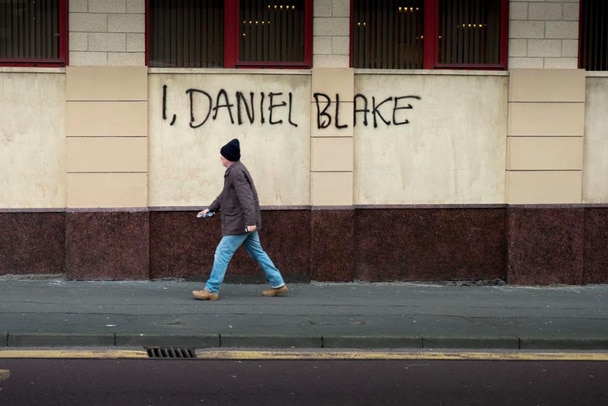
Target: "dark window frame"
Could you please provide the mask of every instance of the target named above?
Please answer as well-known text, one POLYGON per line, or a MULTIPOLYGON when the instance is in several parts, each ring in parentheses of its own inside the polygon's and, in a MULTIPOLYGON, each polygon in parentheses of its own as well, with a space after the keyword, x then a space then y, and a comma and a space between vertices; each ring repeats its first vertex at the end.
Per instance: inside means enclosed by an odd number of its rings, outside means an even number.
POLYGON ((602 6, 604 12, 608 13, 608 5, 605 0, 599 2, 590 6, 592 9, 586 12, 587 1, 591 2, 591 0, 580 0, 579 17, 578 65, 578 68, 590 71, 608 71, 608 38, 602 37, 602 33, 608 30, 608 21, 602 20, 602 15, 596 14, 596 19, 588 25, 595 27, 594 37, 588 37, 587 34, 589 33, 585 18, 588 13, 593 14, 593 6, 597 7, 602 6), (602 22, 603 26, 599 26, 602 22))
MULTIPOLYGON (((304 0, 305 11, 304 36, 304 59, 300 62, 256 62, 242 61, 239 56, 239 39, 240 17, 239 13, 240 7, 240 0, 224 0, 224 66, 220 69, 239 68, 284 68, 305 69, 312 68, 313 38, 313 0, 304 0)), ((146 66, 150 66, 151 41, 150 8, 150 2, 154 0, 146 0, 146 66)))
MULTIPOLYGON (((439 63, 439 0, 424 0, 424 29, 423 52, 423 64, 422 69, 433 70, 433 69, 476 70, 508 70, 508 47, 509 7, 509 0, 500 0, 500 6, 499 51, 499 62, 495 64, 459 64, 439 63), (428 38, 434 38, 430 42, 428 38)), ((354 31, 355 27, 354 16, 354 1, 351 0, 350 27, 350 66, 354 67, 354 31)))
POLYGON ((58 58, 0 58, 0 66, 7 67, 64 67, 68 65, 69 59, 69 51, 68 46, 69 42, 68 23, 68 0, 56 0, 59 2, 58 13, 59 41, 58 49, 59 53, 58 58))

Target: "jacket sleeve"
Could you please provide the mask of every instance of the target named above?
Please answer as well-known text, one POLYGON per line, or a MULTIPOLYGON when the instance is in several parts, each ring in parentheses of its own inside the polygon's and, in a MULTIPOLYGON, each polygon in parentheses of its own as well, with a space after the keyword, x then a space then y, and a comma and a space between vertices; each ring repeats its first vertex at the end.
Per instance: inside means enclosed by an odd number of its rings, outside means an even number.
POLYGON ((236 171, 233 180, 233 185, 242 210, 243 218, 246 226, 257 224, 256 219, 255 203, 254 196, 249 179, 244 171, 236 171))
POLYGON ((220 200, 221 194, 208 206, 208 210, 211 211, 215 212, 219 211, 221 207, 220 202, 220 200))

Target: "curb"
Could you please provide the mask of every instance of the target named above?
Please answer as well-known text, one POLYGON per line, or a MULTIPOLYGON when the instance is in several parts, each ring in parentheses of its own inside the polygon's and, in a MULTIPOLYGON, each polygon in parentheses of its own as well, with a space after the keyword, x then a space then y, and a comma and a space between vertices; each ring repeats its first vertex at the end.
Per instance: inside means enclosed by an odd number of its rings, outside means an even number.
POLYGON ((113 334, 81 334, 47 333, 9 333, 7 336, 7 347, 34 347, 59 346, 66 347, 81 346, 85 347, 98 346, 115 346, 115 338, 113 334))
POLYGON ((604 337, 600 338, 577 338, 575 339, 569 338, 524 337, 526 338, 520 338, 520 349, 525 350, 548 350, 552 349, 569 350, 608 350, 608 338, 604 337))
POLYGON ((217 334, 193 335, 173 335, 151 334, 115 334, 115 346, 120 347, 177 347, 200 348, 207 348, 220 347, 220 336, 217 334))
POLYGON ((500 350, 608 350, 608 338, 602 337, 571 338, 557 337, 553 338, 504 336, 469 337, 383 336, 292 336, 232 334, 193 334, 177 335, 122 333, 86 334, 76 333, 1 333, 0 348, 21 347, 180 347, 197 349, 206 348, 225 348, 322 349, 422 349, 427 350, 450 349, 485 350, 491 349, 500 350))

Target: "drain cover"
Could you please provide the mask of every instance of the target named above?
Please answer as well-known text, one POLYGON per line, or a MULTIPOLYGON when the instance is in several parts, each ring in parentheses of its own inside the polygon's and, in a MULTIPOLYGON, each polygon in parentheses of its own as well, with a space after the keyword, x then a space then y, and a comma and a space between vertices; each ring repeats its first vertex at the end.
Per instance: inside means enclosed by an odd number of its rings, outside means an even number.
POLYGON ((175 359, 192 359, 197 357, 192 349, 181 348, 164 347, 158 348, 147 348, 147 353, 149 358, 175 359))

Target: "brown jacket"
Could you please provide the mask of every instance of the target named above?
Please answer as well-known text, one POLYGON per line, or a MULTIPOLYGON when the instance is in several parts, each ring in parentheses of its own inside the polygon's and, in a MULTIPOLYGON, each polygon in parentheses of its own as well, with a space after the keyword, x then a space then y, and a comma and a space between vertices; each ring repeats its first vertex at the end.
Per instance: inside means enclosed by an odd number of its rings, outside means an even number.
POLYGON ((232 235, 245 233, 245 226, 256 225, 259 231, 261 228, 261 216, 259 202, 256 189, 252 178, 246 167, 239 160, 227 168, 224 175, 224 187, 221 193, 208 208, 211 211, 220 211, 221 215, 222 235, 232 235))

